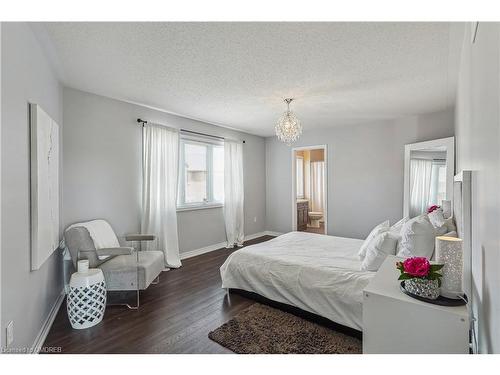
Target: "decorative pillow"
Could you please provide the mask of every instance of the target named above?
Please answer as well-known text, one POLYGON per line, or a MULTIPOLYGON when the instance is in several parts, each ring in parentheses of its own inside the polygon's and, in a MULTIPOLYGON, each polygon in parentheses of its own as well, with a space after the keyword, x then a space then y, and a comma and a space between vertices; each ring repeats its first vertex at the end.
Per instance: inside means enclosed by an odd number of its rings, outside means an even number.
POLYGON ((361 270, 366 271, 377 271, 384 261, 388 255, 395 255, 396 251, 396 247, 398 240, 398 236, 390 231, 385 231, 375 236, 370 242, 367 247, 366 255, 363 261, 361 266, 361 270))
POLYGON ((453 218, 444 219, 444 215, 441 221, 441 215, 437 210, 429 214, 428 215, 430 220, 434 227, 436 232, 436 236, 441 236, 448 232, 456 231, 456 226, 455 226, 453 218), (434 215, 435 212, 438 212, 438 213, 434 215))
POLYGON ((435 228, 439 228, 443 226, 445 223, 445 219, 443 213, 443 209, 439 208, 428 214, 429 219, 431 223, 435 228))
POLYGON ((457 226, 456 228, 455 222, 453 217, 446 219, 445 220, 445 224, 444 224, 447 228, 448 232, 458 231, 457 230, 457 226))
POLYGON ((434 228, 435 232, 435 236, 441 236, 445 235, 448 231, 448 229, 444 224, 442 227, 438 228, 434 228))
POLYGON ((435 229, 430 222, 426 214, 423 214, 412 219, 405 223, 401 231, 401 240, 398 246, 398 251, 397 255, 401 257, 426 257, 430 259, 434 251, 435 241, 435 229))
POLYGON ((371 240, 377 235, 381 233, 389 230, 389 226, 390 224, 389 220, 387 220, 383 222, 374 227, 365 240, 358 253, 359 259, 362 260, 364 259, 366 254, 367 248, 371 240))
POLYGON ((403 218, 394 224, 390 227, 390 231, 394 233, 400 234, 401 230, 403 226, 409 219, 409 217, 405 217, 403 218))

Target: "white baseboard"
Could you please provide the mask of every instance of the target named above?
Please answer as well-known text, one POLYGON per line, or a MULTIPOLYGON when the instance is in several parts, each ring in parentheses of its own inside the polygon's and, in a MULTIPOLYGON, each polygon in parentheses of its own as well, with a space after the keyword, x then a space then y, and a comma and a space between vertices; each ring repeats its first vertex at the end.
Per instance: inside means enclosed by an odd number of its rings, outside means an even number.
POLYGON ((265 235, 274 236, 276 237, 281 235, 285 233, 279 232, 270 231, 266 231, 262 233, 265 235))
MULTIPOLYGON (((216 244, 210 245, 202 248, 180 253, 180 259, 182 260, 190 258, 196 256, 200 255, 226 247, 227 242, 222 242, 216 244)), ((245 236, 244 241, 246 241, 261 237, 266 235, 277 236, 281 235, 283 233, 268 231, 265 231, 245 236)))
POLYGON ((201 248, 189 251, 180 253, 180 258, 181 260, 189 258, 207 253, 213 251, 226 247, 227 242, 223 242, 212 245, 211 245, 201 248))
POLYGON ((266 235, 266 234, 265 230, 264 232, 259 232, 254 234, 248 235, 244 237, 244 241, 247 241, 255 239, 266 235))
POLYGON ((49 313, 38 334, 35 340, 31 349, 31 353, 39 353, 44 343, 60 308, 64 300, 66 294, 64 289, 63 289, 57 299, 49 313))

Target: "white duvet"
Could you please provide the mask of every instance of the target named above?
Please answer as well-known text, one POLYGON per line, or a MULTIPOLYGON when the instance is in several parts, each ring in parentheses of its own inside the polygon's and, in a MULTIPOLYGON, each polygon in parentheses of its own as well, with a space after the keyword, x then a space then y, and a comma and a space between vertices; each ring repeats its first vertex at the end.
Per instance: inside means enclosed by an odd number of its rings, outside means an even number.
POLYGON ((269 299, 295 306, 357 330, 362 330, 362 292, 376 272, 360 271, 361 262, 356 254, 364 241, 355 239, 322 235, 303 232, 290 232, 269 241, 247 247, 237 251, 230 255, 221 268, 222 287, 240 289, 256 293, 269 299))

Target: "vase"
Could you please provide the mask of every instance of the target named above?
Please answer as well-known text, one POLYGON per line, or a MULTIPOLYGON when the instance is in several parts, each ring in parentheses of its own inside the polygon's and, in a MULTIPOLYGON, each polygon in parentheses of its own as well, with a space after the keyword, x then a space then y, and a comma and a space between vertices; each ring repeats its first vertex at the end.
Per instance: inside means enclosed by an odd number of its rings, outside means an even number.
POLYGON ((432 280, 417 278, 405 280, 404 288, 410 293, 414 294, 421 297, 434 300, 438 298, 440 294, 440 290, 438 280, 432 280))

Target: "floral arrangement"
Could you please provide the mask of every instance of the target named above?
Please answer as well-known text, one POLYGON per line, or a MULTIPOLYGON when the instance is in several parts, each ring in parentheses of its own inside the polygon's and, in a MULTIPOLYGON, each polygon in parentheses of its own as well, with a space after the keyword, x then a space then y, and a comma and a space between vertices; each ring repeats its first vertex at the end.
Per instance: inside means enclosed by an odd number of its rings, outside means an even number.
POLYGON ((431 206, 427 209, 427 213, 429 214, 436 210, 440 208, 441 207, 437 205, 433 205, 431 206))
POLYGON ((424 257, 413 257, 407 259, 402 262, 397 262, 396 267, 400 270, 401 274, 398 279, 399 280, 423 279, 426 280, 437 280, 439 286, 441 286, 441 279, 442 275, 436 271, 438 271, 443 268, 444 264, 435 264, 431 265, 428 259, 424 257))

